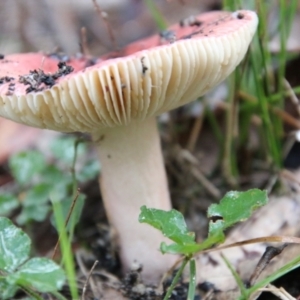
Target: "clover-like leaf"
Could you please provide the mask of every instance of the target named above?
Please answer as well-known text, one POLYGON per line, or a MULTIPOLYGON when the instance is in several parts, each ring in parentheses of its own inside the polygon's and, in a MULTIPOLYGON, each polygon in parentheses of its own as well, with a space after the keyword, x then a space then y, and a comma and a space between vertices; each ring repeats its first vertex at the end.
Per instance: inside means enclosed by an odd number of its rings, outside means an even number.
POLYGON ((11 194, 7 194, 9 193, 1 195, 0 196, 0 215, 3 216, 10 213, 11 211, 19 206, 19 202, 17 198, 11 194))
POLYGON ((23 184, 28 184, 35 174, 42 171, 45 168, 46 164, 44 156, 39 152, 37 151, 27 151, 25 152, 21 152, 12 156, 9 161, 9 164, 12 171, 14 177, 17 181, 20 184, 25 185, 23 184))
MULTIPOLYGON (((75 146, 77 142, 76 138, 70 137, 64 137, 56 139, 51 143, 51 150, 53 155, 62 162, 63 162, 68 165, 72 164, 73 160, 74 160, 75 150, 75 146)), ((86 152, 86 145, 83 143, 78 142, 77 147, 77 155, 79 156, 86 152)))
POLYGON ((233 191, 229 192, 221 199, 220 204, 212 204, 209 208, 207 214, 210 219, 209 228, 209 238, 221 239, 220 240, 221 243, 224 239, 223 231, 234 224, 247 219, 250 217, 254 210, 266 204, 268 200, 267 193, 266 191, 262 191, 258 189, 252 189, 245 192, 241 192, 233 191))
POLYGON ((148 208, 145 206, 141 206, 141 212, 139 216, 139 223, 146 223, 160 230, 163 234, 165 236, 177 243, 181 245, 195 244, 195 235, 193 232, 189 232, 186 225, 183 215, 179 212, 173 209, 169 211, 160 210, 158 209, 148 208))
POLYGON ((5 271, 10 272, 14 271, 17 267, 28 259, 31 243, 29 237, 22 230, 18 228, 8 219, 4 217, 0 217, 0 269, 5 271))
POLYGON ((0 277, 0 299, 4 300, 9 299, 13 299, 13 297, 15 294, 17 290, 17 287, 14 285, 12 285, 8 282, 7 281, 5 277, 0 277))
POLYGON ((32 258, 20 267, 17 272, 11 274, 7 277, 7 281, 12 285, 31 286, 41 292, 48 292, 55 291, 61 289, 65 281, 65 276, 64 272, 61 267, 51 260, 46 258, 32 258))

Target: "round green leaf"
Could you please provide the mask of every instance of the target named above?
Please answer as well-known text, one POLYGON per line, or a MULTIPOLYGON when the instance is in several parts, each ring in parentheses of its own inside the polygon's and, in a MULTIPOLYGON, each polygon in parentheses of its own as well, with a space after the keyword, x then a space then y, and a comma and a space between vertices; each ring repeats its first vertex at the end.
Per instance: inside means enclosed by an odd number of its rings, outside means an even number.
POLYGON ((209 224, 209 236, 214 235, 218 235, 218 233, 223 231, 227 228, 241 221, 244 221, 250 217, 253 211, 267 203, 268 199, 266 191, 262 191, 258 189, 252 189, 245 192, 230 191, 221 199, 220 204, 212 204, 209 208, 207 214, 211 220, 209 224))
POLYGON ((29 222, 35 220, 33 221, 41 222, 45 220, 47 216, 50 209, 50 205, 46 204, 35 204, 37 205, 24 206, 21 212, 18 216, 16 220, 19 225, 23 225, 29 222))
POLYGON ((41 183, 37 184, 29 190, 27 191, 22 203, 23 203, 24 206, 39 205, 47 203, 49 200, 49 195, 52 189, 52 185, 45 183, 41 183))
POLYGON ((87 162, 86 162, 79 171, 76 175, 78 181, 83 182, 96 178, 98 176, 100 169, 100 165, 98 161, 96 160, 91 160, 87 162))
MULTIPOLYGON (((54 156, 61 161, 68 165, 71 165, 73 161, 75 153, 76 138, 72 137, 68 137, 64 136, 64 137, 57 139, 54 140, 51 145, 51 149, 54 156)), ((79 156, 86 152, 86 145, 83 143, 79 143, 77 146, 77 155, 79 156)))
POLYGON ((10 213, 11 211, 19 206, 19 203, 17 199, 14 195, 8 194, 3 194, 5 195, 0 195, 0 214, 3 216, 10 213))
POLYGON ((24 286, 31 286, 36 289, 40 292, 49 292, 56 291, 62 288, 65 281, 65 276, 64 272, 61 267, 51 260, 46 258, 32 258, 23 265, 18 271, 13 274, 9 275, 7 280, 12 284, 18 284, 24 286))
POLYGON ((18 266, 28 259, 29 252, 30 250, 31 242, 28 236, 20 229, 15 226, 9 219, 0 216, 0 269, 1 269, 7 272, 11 272, 15 270, 18 266))
POLYGON ((169 211, 165 211, 157 209, 149 208, 142 206, 141 208, 141 212, 139 216, 139 223, 146 223, 158 229, 167 237, 180 245, 184 245, 195 244, 195 235, 193 232, 189 232, 186 225, 183 215, 180 212, 173 209, 169 211))
POLYGON ((12 285, 8 282, 7 281, 5 277, 1 278, 0 279, 0 290, 1 294, 0 295, 0 299, 4 300, 9 299, 13 299, 14 296, 17 290, 17 287, 14 285, 12 285))
POLYGON ((18 183, 23 185, 28 183, 32 180, 33 176, 45 168, 46 164, 45 160, 43 156, 40 152, 36 151, 27 151, 25 152, 21 152, 17 154, 12 156, 9 161, 9 164, 14 177, 18 182, 18 183))

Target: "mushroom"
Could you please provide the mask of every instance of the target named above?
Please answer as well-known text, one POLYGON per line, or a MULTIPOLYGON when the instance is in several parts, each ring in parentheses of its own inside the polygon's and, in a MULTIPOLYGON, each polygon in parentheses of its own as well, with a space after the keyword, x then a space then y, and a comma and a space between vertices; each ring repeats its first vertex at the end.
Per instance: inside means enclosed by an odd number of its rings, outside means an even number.
POLYGON ((246 52, 257 27, 257 15, 251 11, 223 12, 211 12, 184 20, 158 35, 134 43, 119 52, 111 53, 100 58, 94 66, 82 67, 81 71, 75 70, 69 74, 62 74, 61 69, 67 70, 69 63, 60 66, 56 72, 53 68, 57 62, 55 58, 45 57, 43 61, 40 54, 9 55, 0 61, 0 78, 12 78, 0 84, 0 116, 31 126, 65 132, 86 132, 91 134, 97 147, 101 164, 100 186, 108 220, 117 231, 121 259, 125 270, 129 269, 134 260, 143 265, 143 279, 149 282, 155 282, 170 266, 175 258, 171 256, 162 256, 157 247, 164 238, 158 231, 147 225, 137 223, 141 205, 166 210, 171 208, 170 199, 158 132, 155 117, 160 114, 190 102, 204 94, 225 79, 241 61, 246 52), (33 80, 32 69, 43 74, 60 74, 51 85, 39 84, 33 80), (10 89, 10 83, 14 83, 14 90, 10 89))

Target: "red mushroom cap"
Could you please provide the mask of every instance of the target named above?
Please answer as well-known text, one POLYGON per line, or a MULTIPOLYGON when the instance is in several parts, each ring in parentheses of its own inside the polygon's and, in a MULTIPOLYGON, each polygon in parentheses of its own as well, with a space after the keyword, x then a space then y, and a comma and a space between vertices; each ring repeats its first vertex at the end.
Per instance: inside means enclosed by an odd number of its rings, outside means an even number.
POLYGON ((252 11, 212 12, 182 21, 160 34, 130 45, 120 52, 103 56, 99 63, 85 69, 86 61, 71 60, 67 63, 57 66, 57 60, 40 54, 12 55, 0 60, 0 77, 8 78, 13 77, 12 81, 8 80, 0 84, 0 115, 18 122, 37 127, 69 132, 75 131, 92 132, 102 128, 126 125, 133 121, 141 121, 194 100, 208 91, 227 77, 241 61, 245 54, 257 27, 257 15, 252 11), (40 79, 39 72, 43 75, 42 85, 37 84, 40 79), (70 72, 70 66, 75 70, 70 72), (50 72, 50 79, 46 76, 50 72))

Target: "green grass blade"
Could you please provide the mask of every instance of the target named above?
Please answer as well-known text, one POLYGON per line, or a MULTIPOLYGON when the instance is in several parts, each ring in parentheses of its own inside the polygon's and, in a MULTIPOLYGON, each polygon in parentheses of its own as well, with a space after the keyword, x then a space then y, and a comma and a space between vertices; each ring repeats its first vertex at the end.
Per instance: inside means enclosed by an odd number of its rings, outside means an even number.
POLYGON ((60 242, 60 246, 62 254, 62 260, 64 267, 66 271, 68 281, 72 297, 72 299, 79 299, 77 286, 76 281, 76 276, 74 260, 70 242, 68 237, 62 210, 61 203, 53 198, 52 202, 54 215, 56 226, 58 230, 60 242))
POLYGON ((191 259, 189 265, 190 269, 189 284, 188 295, 187 300, 193 300, 195 299, 196 281, 196 264, 195 259, 191 259))
POLYGON ((247 291, 242 280, 239 275, 226 258, 226 257, 222 255, 222 259, 223 259, 227 267, 228 267, 232 274, 241 292, 241 294, 244 300, 248 299, 247 296, 247 291))
POLYGON ((189 258, 185 258, 182 263, 173 280, 171 284, 167 290, 167 292, 163 300, 168 300, 170 297, 172 293, 172 292, 179 281, 180 278, 182 274, 185 267, 189 261, 190 260, 189 258))
POLYGON ((163 16, 157 7, 154 1, 152 0, 144 0, 145 3, 152 16, 154 20, 156 25, 161 32, 167 28, 167 25, 163 16))

